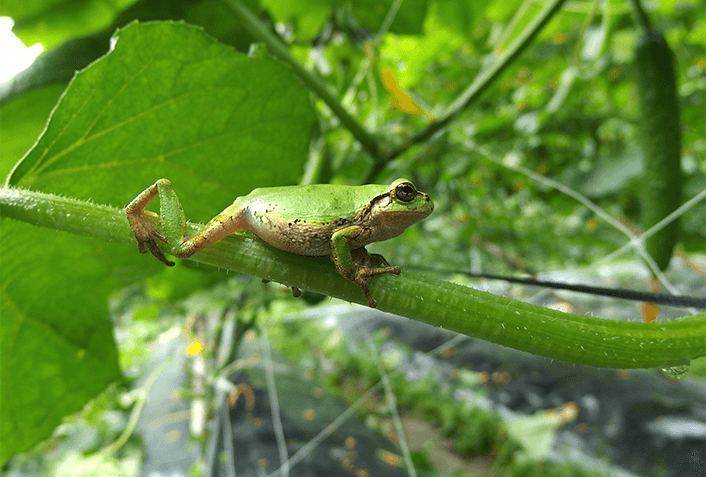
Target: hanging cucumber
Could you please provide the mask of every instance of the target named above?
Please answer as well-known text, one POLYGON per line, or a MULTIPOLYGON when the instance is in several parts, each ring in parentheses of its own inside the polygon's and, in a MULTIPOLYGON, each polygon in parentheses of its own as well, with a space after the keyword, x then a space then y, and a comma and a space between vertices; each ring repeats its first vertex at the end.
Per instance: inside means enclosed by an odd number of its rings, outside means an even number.
MULTIPOLYGON (((681 205, 682 197, 682 174, 680 161, 681 133, 675 71, 674 56, 663 36, 655 28, 645 28, 645 32, 636 47, 637 90, 641 111, 639 138, 644 155, 644 169, 641 187, 642 192, 641 203, 642 227, 646 230, 663 219, 681 205)), ((667 269, 674 247, 679 239, 680 229, 678 219, 647 239, 646 244, 647 251, 662 270, 667 269)))

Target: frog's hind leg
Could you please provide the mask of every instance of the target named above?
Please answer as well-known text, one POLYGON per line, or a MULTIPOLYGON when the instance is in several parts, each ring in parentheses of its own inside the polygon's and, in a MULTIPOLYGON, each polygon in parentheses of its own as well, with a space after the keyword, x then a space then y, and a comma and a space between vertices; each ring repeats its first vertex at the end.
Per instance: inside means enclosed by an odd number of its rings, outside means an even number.
POLYGON ((160 232, 158 228, 161 224, 160 217, 152 212, 143 210, 159 193, 159 185, 160 181, 170 182, 165 179, 161 179, 141 193, 124 209, 129 223, 137 242, 140 253, 146 253, 148 249, 153 255, 168 266, 173 266, 174 262, 167 260, 154 239, 157 239, 163 242, 167 242, 167 238, 160 232))
POLYGON ((248 226, 246 210, 241 205, 238 199, 232 204, 212 219, 193 236, 180 243, 174 255, 181 258, 186 258, 192 255, 225 237, 233 233, 240 231, 248 230, 248 226))
POLYGON ((181 258, 186 258, 228 235, 241 230, 247 230, 246 212, 237 200, 203 227, 192 237, 186 238, 186 222, 184 212, 177 194, 173 191, 171 183, 166 179, 160 179, 135 198, 125 209, 126 215, 136 239, 140 252, 144 253, 147 249, 162 262, 169 266, 174 266, 173 262, 167 260, 155 241, 157 239, 167 243, 172 254, 181 258), (160 215, 145 211, 144 208, 158 195, 160 199, 160 215), (164 234, 160 232, 159 227, 163 228, 164 234))

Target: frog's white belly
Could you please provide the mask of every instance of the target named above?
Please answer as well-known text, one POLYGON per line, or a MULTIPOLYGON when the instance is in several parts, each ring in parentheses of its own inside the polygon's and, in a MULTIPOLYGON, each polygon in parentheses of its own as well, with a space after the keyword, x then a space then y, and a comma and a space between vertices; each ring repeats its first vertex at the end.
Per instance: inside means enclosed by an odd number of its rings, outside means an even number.
POLYGON ((330 237, 338 229, 346 226, 338 221, 328 224, 324 224, 297 219, 291 220, 284 219, 279 213, 269 210, 251 211, 248 215, 248 230, 266 242, 278 249, 297 254, 309 256, 329 256, 331 251, 330 237))

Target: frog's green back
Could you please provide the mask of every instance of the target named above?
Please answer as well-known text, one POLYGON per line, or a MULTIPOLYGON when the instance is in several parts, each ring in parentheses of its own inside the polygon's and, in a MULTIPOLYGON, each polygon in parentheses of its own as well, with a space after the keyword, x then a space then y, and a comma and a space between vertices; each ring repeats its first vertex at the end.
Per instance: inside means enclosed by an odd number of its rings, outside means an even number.
POLYGON ((376 196, 386 192, 390 189, 390 185, 381 185, 373 184, 357 186, 318 184, 316 185, 275 187, 255 189, 241 200, 248 204, 266 204, 281 214, 285 219, 294 219, 318 221, 324 222, 344 217, 350 217, 365 207, 376 196))

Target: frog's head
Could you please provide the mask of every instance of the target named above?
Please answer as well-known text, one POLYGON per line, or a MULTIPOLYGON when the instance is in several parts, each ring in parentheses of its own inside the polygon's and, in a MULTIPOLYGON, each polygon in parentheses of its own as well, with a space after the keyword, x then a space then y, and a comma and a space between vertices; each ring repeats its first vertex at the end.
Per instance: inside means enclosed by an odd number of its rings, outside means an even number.
POLYGON ((374 227, 385 239, 394 237, 402 233, 406 228, 431 214, 434 209, 434 205, 428 194, 417 190, 411 182, 405 179, 398 179, 391 184, 387 191, 374 198, 370 205, 369 221, 374 227))

